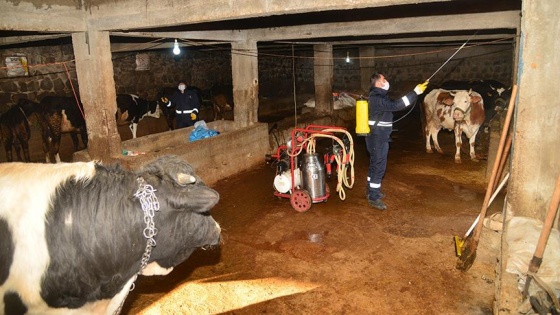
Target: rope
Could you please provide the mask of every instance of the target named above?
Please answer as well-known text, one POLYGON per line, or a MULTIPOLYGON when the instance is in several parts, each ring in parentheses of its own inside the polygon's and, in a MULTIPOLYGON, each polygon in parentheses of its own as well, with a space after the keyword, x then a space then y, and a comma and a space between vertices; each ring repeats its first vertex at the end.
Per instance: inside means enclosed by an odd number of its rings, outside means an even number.
MULTIPOLYGON (((354 163, 355 157, 353 139, 351 135, 347 130, 329 129, 325 129, 324 132, 340 132, 345 133, 350 142, 349 145, 348 159, 343 159, 343 163, 338 160, 338 156, 334 156, 337 161, 337 170, 339 175, 341 174, 343 175, 342 180, 345 186, 350 189, 353 187, 355 180, 355 176, 354 163), (346 176, 348 170, 348 166, 350 169, 350 176, 346 176), (350 178, 350 181, 347 180, 350 178)), ((346 152, 344 145, 342 145, 342 149, 345 154, 346 152)))
POLYGON ((307 153, 315 153, 315 139, 320 137, 334 139, 341 146, 342 158, 338 155, 335 155, 335 159, 337 163, 337 185, 336 190, 339 194, 340 200, 345 200, 346 195, 344 190, 344 186, 350 189, 353 187, 355 181, 354 170, 354 156, 353 141, 351 135, 346 130, 332 129, 325 129, 321 132, 342 132, 346 133, 350 141, 349 152, 347 153, 344 143, 337 137, 333 135, 320 133, 311 135, 308 140, 307 153), (350 169, 350 176, 348 176, 348 169, 350 169))
POLYGON ((76 93, 76 91, 69 73, 66 63, 63 63, 69 82, 72 88, 72 91, 74 95, 78 109, 79 109, 85 121, 85 115, 80 105, 79 105, 80 103, 76 93))

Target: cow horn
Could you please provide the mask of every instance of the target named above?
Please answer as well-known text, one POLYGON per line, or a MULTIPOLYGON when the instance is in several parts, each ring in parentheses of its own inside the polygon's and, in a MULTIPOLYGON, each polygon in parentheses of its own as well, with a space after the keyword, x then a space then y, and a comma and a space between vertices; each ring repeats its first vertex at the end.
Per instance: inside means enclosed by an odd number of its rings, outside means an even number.
POLYGON ((178 177, 178 180, 179 184, 184 185, 191 184, 196 182, 196 178, 194 176, 187 174, 183 173, 179 173, 177 177, 178 177))

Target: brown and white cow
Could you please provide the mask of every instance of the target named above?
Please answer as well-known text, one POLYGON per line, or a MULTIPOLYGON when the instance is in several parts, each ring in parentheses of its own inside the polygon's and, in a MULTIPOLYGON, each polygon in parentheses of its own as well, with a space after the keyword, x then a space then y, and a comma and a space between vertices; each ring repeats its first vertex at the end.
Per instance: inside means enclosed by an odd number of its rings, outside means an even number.
POLYGON ((208 212, 219 200, 218 193, 204 184, 187 162, 176 156, 163 156, 136 171, 128 171, 117 165, 107 166, 94 162, 60 163, 56 164, 34 163, 0 163, 0 258, 0 314, 117 314, 137 275, 165 275, 188 258, 195 249, 220 244, 220 227, 208 212))
POLYGON ((464 132, 469 140, 470 148, 470 159, 477 162, 475 151, 475 140, 480 126, 484 123, 485 119, 484 107, 482 98, 480 94, 471 90, 455 90, 451 91, 442 89, 434 89, 424 97, 423 107, 425 118, 425 124, 424 129, 426 140, 426 152, 432 153, 430 138, 433 140, 435 149, 440 153, 443 153, 437 138, 439 131, 443 128, 450 130, 454 130, 456 147, 455 160, 456 163, 461 163, 460 151, 462 143, 462 133, 464 132))

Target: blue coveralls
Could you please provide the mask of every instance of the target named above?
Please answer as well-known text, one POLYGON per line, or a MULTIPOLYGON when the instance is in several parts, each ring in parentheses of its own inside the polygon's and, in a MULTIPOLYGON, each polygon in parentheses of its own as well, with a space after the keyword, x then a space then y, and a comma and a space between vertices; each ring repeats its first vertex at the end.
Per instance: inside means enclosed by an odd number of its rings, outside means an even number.
POLYGON ((175 92, 170 99, 170 103, 167 104, 168 107, 175 106, 175 109, 177 129, 186 127, 193 126, 196 120, 191 119, 192 112, 198 116, 200 104, 200 100, 198 94, 196 90, 187 88, 183 92, 179 91, 175 92))
POLYGON ((393 117, 393 112, 402 110, 411 105, 417 100, 417 95, 413 90, 398 100, 391 100, 388 96, 388 91, 377 87, 372 87, 369 94, 368 102, 368 106, 370 133, 366 138, 366 144, 370 157, 370 161, 367 179, 366 191, 368 199, 373 201, 381 198, 381 183, 386 171, 387 158, 389 146, 390 135, 392 131, 393 117))

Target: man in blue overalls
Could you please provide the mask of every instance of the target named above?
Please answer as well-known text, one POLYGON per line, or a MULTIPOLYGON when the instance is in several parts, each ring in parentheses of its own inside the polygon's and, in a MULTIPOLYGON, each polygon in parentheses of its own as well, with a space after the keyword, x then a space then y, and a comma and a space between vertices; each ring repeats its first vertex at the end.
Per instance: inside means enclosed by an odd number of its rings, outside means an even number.
POLYGON ((366 138, 366 144, 370 157, 370 161, 367 180, 367 196, 369 205, 380 210, 386 210, 387 206, 381 199, 384 195, 381 191, 381 183, 386 171, 387 158, 389 146, 390 135, 392 131, 393 116, 393 112, 405 109, 416 101, 419 95, 423 93, 427 87, 428 81, 417 85, 414 90, 397 100, 393 100, 388 97, 388 92, 390 85, 382 73, 375 72, 370 78, 371 86, 368 101, 368 105, 370 133, 366 138))
POLYGON ((200 105, 200 101, 198 93, 195 89, 187 89, 185 82, 181 82, 178 86, 178 91, 176 91, 170 99, 166 106, 168 107, 175 106, 176 120, 176 128, 178 129, 186 127, 193 126, 197 120, 197 116, 199 112, 200 105))

